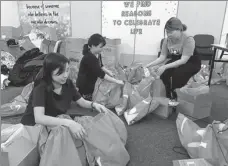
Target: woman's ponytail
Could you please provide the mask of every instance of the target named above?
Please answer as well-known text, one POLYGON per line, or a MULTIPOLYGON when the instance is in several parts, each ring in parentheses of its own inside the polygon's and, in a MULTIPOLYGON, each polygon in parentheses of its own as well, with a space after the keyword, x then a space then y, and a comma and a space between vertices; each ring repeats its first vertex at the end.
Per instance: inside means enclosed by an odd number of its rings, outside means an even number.
POLYGON ((182 30, 185 31, 187 30, 187 26, 184 24, 182 24, 183 28, 182 30))
POLYGON ((89 52, 89 45, 88 44, 84 44, 83 49, 83 53, 82 51, 83 55, 84 55, 89 52))

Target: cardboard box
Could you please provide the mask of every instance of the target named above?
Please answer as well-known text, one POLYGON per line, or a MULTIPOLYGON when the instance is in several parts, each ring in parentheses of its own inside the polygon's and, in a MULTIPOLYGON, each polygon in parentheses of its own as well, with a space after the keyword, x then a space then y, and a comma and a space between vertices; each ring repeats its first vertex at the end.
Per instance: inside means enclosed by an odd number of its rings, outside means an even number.
MULTIPOLYGON (((33 142, 29 140, 24 137, 19 137, 21 138, 17 139, 14 141, 9 145, 7 147, 2 154, 1 159, 1 163, 5 163, 4 164, 3 166, 37 166, 39 165, 39 161, 40 159, 37 147, 33 142)), ((1 130, 11 126, 13 124, 2 124, 1 126, 1 130)), ((32 131, 27 131, 30 132, 32 131)))
POLYGON ((15 141, 10 145, 9 145, 5 151, 6 152, 1 152, 5 155, 2 156, 2 160, 6 163, 8 159, 9 165, 10 166, 38 166, 39 164, 39 155, 38 150, 35 144, 25 138, 21 137, 15 141))
POLYGON ((0 50, 7 52, 8 52, 8 47, 5 39, 0 39, 0 50))
POLYGON ((66 43, 66 47, 65 45, 66 51, 66 57, 71 58, 72 58, 76 59, 80 61, 82 57, 82 52, 84 44, 88 43, 87 42, 87 39, 77 38, 68 37, 68 39, 67 37, 65 41, 66 43))
MULTIPOLYGON (((114 69, 115 65, 119 58, 120 54, 120 49, 121 39, 110 39, 106 38, 106 45, 104 48, 102 56, 103 64, 109 68, 110 70, 114 69)), ((76 59, 80 61, 83 55, 82 54, 84 44, 85 44, 89 41, 87 40, 89 39, 67 37, 65 41, 66 43, 66 47, 65 45, 66 51, 66 57, 76 59)))
POLYGON ((166 119, 171 115, 173 108, 168 105, 169 101, 169 99, 164 97, 153 97, 157 100, 161 102, 159 102, 160 104, 156 110, 152 112, 155 114, 164 119, 166 119))
POLYGON ((9 160, 8 153, 6 152, 1 152, 1 161, 0 159, 1 163, 0 161, 1 165, 2 166, 9 166, 9 160))
POLYGON ((21 27, 20 26, 16 28, 17 27, 9 26, 1 26, 1 33, 2 37, 9 38, 13 38, 18 39, 23 33, 23 31, 21 27))
POLYGON ((106 39, 106 45, 103 50, 102 59, 103 63, 108 69, 113 70, 114 70, 114 69, 117 64, 118 61, 119 63, 119 59, 121 52, 121 39, 106 39))
POLYGON ((181 92, 179 88, 178 90, 176 90, 178 98, 179 105, 177 107, 177 112, 179 112, 187 116, 193 117, 192 118, 192 120, 202 119, 210 116, 211 112, 212 104, 212 99, 210 93, 201 94, 196 96, 193 96, 189 94, 181 92))
POLYGON ((212 166, 211 164, 206 161, 206 160, 202 158, 197 158, 199 159, 192 159, 178 160, 174 160, 173 162, 173 166, 212 166))

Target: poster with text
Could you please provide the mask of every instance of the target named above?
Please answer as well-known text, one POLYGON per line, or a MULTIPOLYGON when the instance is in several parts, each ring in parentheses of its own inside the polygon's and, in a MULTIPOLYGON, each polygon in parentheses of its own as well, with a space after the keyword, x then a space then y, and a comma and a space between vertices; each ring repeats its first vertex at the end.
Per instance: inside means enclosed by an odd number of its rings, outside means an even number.
MULTIPOLYGON (((102 1, 102 35, 108 38, 112 39, 117 38, 121 39, 121 42, 123 46, 123 53, 129 54, 133 54, 134 52, 134 44, 135 36, 130 33, 130 30, 134 28, 136 26, 129 24, 130 23, 126 18, 127 22, 121 15, 121 12, 127 10, 135 11, 136 9, 136 1, 102 1)), ((135 18, 131 18, 131 20, 133 19, 135 18)))
POLYGON ((18 10, 20 22, 24 32, 24 36, 32 32, 43 33, 47 36, 53 40, 57 40, 62 39, 66 37, 71 36, 71 8, 70 1, 18 1, 18 10))
POLYGON ((160 44, 161 39, 164 38, 164 26, 167 20, 171 17, 177 16, 178 1, 119 1, 106 1, 102 2, 103 6, 102 11, 102 32, 104 36, 115 38, 120 38, 130 46, 136 48, 132 48, 135 54, 148 55, 157 55, 159 50, 160 44))

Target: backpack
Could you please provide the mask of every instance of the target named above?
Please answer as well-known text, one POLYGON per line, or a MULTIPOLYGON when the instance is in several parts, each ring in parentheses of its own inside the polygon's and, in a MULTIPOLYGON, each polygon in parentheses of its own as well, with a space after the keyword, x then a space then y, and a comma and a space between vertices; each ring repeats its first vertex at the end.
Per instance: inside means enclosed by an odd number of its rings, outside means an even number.
POLYGON ((17 86, 24 86, 32 82, 39 71, 42 67, 44 58, 45 58, 46 54, 41 53, 37 47, 26 52, 19 58, 18 59, 13 67, 13 68, 9 73, 9 77, 10 85, 17 86))

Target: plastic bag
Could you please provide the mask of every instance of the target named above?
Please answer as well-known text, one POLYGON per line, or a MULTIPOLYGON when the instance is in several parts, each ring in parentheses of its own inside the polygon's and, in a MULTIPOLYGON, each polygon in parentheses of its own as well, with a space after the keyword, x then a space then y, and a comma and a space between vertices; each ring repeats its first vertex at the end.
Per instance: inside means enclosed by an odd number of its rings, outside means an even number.
POLYGON ((82 140, 81 142, 80 140, 81 144, 78 148, 76 145, 76 139, 73 138, 72 135, 67 127, 62 126, 58 126, 58 127, 51 128, 51 130, 50 131, 44 130, 47 128, 43 127, 42 132, 40 136, 39 142, 39 146, 38 147, 40 152, 41 158, 39 166, 61 166, 67 163, 68 166, 87 166, 85 149, 82 140), (80 148, 80 153, 82 153, 83 154, 79 155, 79 150, 80 148))
POLYGON ((176 121, 177 130, 179 137, 181 143, 183 147, 187 150, 190 157, 193 158, 197 158, 198 156, 198 151, 196 149, 188 147, 188 144, 194 142, 200 142, 202 138, 201 136, 197 134, 197 130, 201 129, 200 128, 199 126, 192 121, 187 118, 187 117, 180 113, 179 113, 177 118, 176 121))
POLYGON ((159 103, 155 100, 150 97, 152 96, 149 96, 149 97, 145 99, 136 105, 131 109, 125 112, 124 111, 124 116, 129 126, 130 125, 131 125, 140 120, 148 114, 155 110, 159 105, 159 103))
POLYGON ((8 83, 11 81, 8 80, 8 76, 6 75, 1 74, 1 88, 2 90, 5 89, 6 86, 8 86, 8 83))
POLYGON ((96 82, 94 91, 92 96, 92 100, 106 106, 106 107, 111 109, 120 104, 121 95, 122 93, 122 89, 120 85, 108 82, 108 81, 98 78, 97 82, 96 82))
POLYGON ((140 82, 145 76, 145 72, 144 69, 141 64, 137 64, 136 66, 131 66, 124 69, 124 68, 119 65, 117 65, 116 69, 118 73, 118 78, 122 80, 126 81, 132 84, 136 84, 140 82))
POLYGON ((12 125, 6 128, 1 131, 1 143, 3 143, 7 141, 14 132, 18 130, 18 129, 22 127, 22 124, 15 124, 17 125, 12 125))
POLYGON ((25 112, 30 95, 33 89, 34 83, 35 82, 32 82, 30 83, 24 87, 20 95, 16 96, 13 100, 12 102, 1 105, 1 115, 4 117, 18 115, 23 114, 25 112))
POLYGON ((96 116, 92 118, 78 117, 75 120, 83 126, 87 132, 88 137, 85 137, 85 144, 86 148, 90 153, 93 156, 100 162, 100 165, 117 166, 126 166, 130 159, 130 157, 125 147, 126 142, 127 138, 127 132, 126 128, 124 124, 115 114, 110 111, 109 111, 105 113, 101 113, 96 116))
POLYGON ((15 100, 10 103, 3 104, 1 107, 1 115, 2 117, 13 116, 23 114, 25 112, 27 105, 27 103, 15 100))
POLYGON ((137 89, 137 90, 139 93, 143 98, 147 98, 150 94, 151 87, 154 81, 155 81, 154 77, 150 76, 145 78, 138 84, 137 89))
POLYGON ((210 124, 205 128, 201 128, 182 114, 179 113, 176 122, 178 134, 182 145, 187 151, 191 158, 203 158, 213 165, 223 166, 228 164, 227 162, 228 158, 227 153, 226 143, 227 139, 224 143, 221 138, 227 138, 227 132, 219 132, 218 125, 214 123, 210 124))
POLYGON ((123 89, 121 85, 116 85, 114 88, 109 91, 108 99, 106 105, 105 105, 106 107, 112 109, 110 108, 114 108, 121 103, 121 99, 122 89, 123 89))
POLYGON ((129 96, 128 97, 128 101, 127 108, 129 109, 133 108, 133 107, 144 99, 139 93, 137 90, 138 89, 129 83, 125 83, 123 91, 123 95, 129 96))
POLYGON ((16 61, 16 58, 8 52, 2 51, 1 52, 1 63, 2 65, 6 65, 8 69, 12 69, 16 61))
POLYGON ((32 83, 27 84, 23 89, 20 95, 16 97, 14 97, 16 98, 14 99, 19 101, 28 103, 29 98, 34 86, 34 82, 30 82, 32 83))
POLYGON ((127 109, 129 109, 133 108, 133 107, 144 99, 139 93, 137 90, 137 87, 133 85, 128 82, 126 82, 123 88, 122 102, 117 106, 116 105, 115 110, 118 116, 122 115, 127 109))
POLYGON ((202 94, 209 93, 209 86, 202 84, 195 84, 194 87, 189 86, 185 86, 180 89, 181 92, 189 94, 193 96, 196 96, 202 94))

